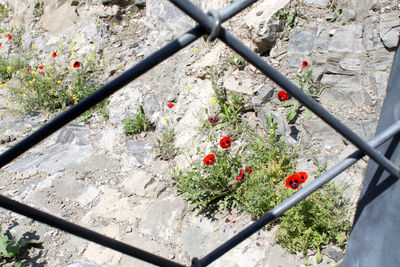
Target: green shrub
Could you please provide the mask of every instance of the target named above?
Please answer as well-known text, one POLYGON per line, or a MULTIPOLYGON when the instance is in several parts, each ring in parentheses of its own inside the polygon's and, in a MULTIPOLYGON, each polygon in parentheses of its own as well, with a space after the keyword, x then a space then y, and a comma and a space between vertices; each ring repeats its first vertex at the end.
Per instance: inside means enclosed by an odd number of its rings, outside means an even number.
POLYGON ((343 192, 336 187, 333 183, 329 183, 289 210, 285 214, 281 219, 280 226, 276 234, 277 241, 291 252, 302 252, 306 255, 308 249, 320 249, 327 244, 332 243, 343 244, 350 230, 350 223, 347 218, 348 212, 347 202, 342 195, 343 192))
POLYGON ((147 131, 153 129, 153 125, 150 120, 146 117, 141 106, 142 105, 138 105, 138 110, 136 116, 133 118, 127 118, 123 120, 124 126, 124 131, 126 135, 132 135, 147 131))
POLYGON ((2 83, 6 82, 11 79, 13 74, 17 72, 18 70, 23 69, 26 65, 26 59, 23 57, 16 55, 14 55, 7 57, 0 55, 0 78, 2 83))
MULTIPOLYGON (((192 167, 185 171, 177 169, 172 173, 172 177, 177 181, 177 188, 185 200, 191 204, 189 209, 210 215, 214 215, 218 209, 231 209, 235 208, 250 213, 255 219, 260 217, 296 192, 286 186, 286 178, 296 172, 295 159, 298 153, 298 149, 292 147, 277 136, 276 131, 277 123, 273 122, 271 115, 267 117, 266 126, 268 130, 262 135, 256 134, 254 130, 247 128, 240 146, 225 148, 219 147, 219 139, 214 136, 214 132, 210 129, 208 138, 214 145, 210 150, 204 153, 197 149, 197 154, 202 159, 190 162, 192 167), (215 161, 207 162, 206 158, 209 153, 215 155, 215 161), (240 169, 244 172, 241 177, 240 169), (252 171, 246 172, 249 167, 252 171), (202 157, 206 157, 203 163, 202 157)), ((341 193, 333 184, 329 184, 324 187, 290 210, 274 223, 281 222, 276 238, 279 243, 293 252, 302 252, 306 254, 308 249, 320 249, 331 242, 343 243, 347 236, 349 229, 349 222, 346 216, 348 210, 346 201, 340 197, 341 193)))
MULTIPOLYGON (((81 63, 80 67, 76 68, 71 67, 63 71, 59 71, 49 66, 38 66, 21 70, 16 73, 16 82, 9 86, 11 98, 21 106, 25 112, 40 111, 58 112, 64 110, 69 106, 76 104, 94 92, 102 86, 97 80, 97 71, 93 62, 88 61, 85 63, 81 63)), ((96 110, 101 110, 105 116, 108 100, 100 103, 86 112, 80 117, 80 121, 88 119, 96 110)))
POLYGON ((0 4, 0 22, 1 22, 6 18, 8 17, 8 11, 9 11, 4 4, 0 4))

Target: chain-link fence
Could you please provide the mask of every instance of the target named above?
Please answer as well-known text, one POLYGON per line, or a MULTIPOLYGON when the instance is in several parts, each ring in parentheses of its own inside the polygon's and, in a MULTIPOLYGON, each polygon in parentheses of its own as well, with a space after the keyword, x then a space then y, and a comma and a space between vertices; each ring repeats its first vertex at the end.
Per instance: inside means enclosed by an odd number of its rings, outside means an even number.
MULTIPOLYGON (((175 5, 200 24, 152 54, 88 97, 61 114, 29 136, 24 139, 5 152, 0 155, 0 169, 4 166, 91 108, 175 53, 184 48, 205 34, 209 34, 209 41, 218 38, 295 98, 334 129, 342 135, 359 149, 325 173, 281 203, 226 242, 218 247, 201 259, 196 258, 192 260, 192 266, 207 266, 237 245, 294 206, 366 155, 378 164, 381 174, 385 173, 397 180, 400 176, 400 170, 398 166, 384 156, 385 151, 380 151, 375 148, 393 138, 400 132, 400 109, 396 103, 400 103, 400 93, 394 90, 397 86, 395 71, 393 67, 388 87, 388 98, 390 92, 390 100, 395 104, 384 105, 383 112, 387 105, 389 119, 381 117, 380 125, 385 125, 378 128, 379 134, 369 142, 365 141, 325 109, 318 103, 267 63, 258 55, 220 25, 225 21, 252 4, 257 0, 248 0, 236 1, 219 11, 211 10, 206 14, 188 0, 169 0, 175 5), (390 114, 392 110, 397 110, 394 114, 390 114), (389 90, 392 86, 393 90, 389 90)), ((159 266, 184 266, 121 242, 59 218, 0 195, 0 206, 93 242, 159 266)), ((399 52, 396 56, 393 66, 398 65, 399 52)), ((388 158, 394 158, 392 153, 388 158)), ((394 146, 399 147, 397 142, 394 146)))

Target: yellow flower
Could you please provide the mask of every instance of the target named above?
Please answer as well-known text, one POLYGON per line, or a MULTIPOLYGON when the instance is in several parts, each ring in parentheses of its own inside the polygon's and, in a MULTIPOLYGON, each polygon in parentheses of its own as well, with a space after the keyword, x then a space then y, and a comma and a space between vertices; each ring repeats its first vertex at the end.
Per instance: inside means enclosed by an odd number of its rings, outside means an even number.
POLYGON ((74 52, 76 49, 72 47, 71 50, 72 51, 74 52))
POLYGON ((30 72, 34 75, 37 73, 34 71, 30 72))
POLYGON ((78 38, 81 39, 82 39, 82 35, 79 35, 78 38))
POLYGON ((131 12, 131 10, 128 10, 127 13, 130 14, 131 12))
POLYGON ((88 58, 88 61, 91 61, 92 59, 92 57, 90 55, 88 58))
POLYGON ((212 61, 211 66, 214 66, 216 64, 213 62, 212 61))
POLYGON ((57 51, 57 54, 60 54, 61 52, 61 50, 59 48, 57 51))
POLYGON ((29 84, 32 85, 32 81, 29 81, 29 84))
POLYGON ((70 59, 74 59, 74 55, 72 55, 71 54, 70 59))
POLYGON ((72 41, 75 45, 77 42, 76 40, 72 40, 72 41))
POLYGON ((22 73, 21 71, 20 76, 23 77, 24 75, 23 71, 22 73))
POLYGON ((23 94, 24 99, 27 95, 25 94, 23 94))
POLYGON ((47 66, 47 70, 50 70, 51 69, 50 65, 48 68, 47 66))
POLYGON ((186 89, 188 92, 191 88, 191 86, 187 85, 186 88, 186 89))
POLYGON ((32 82, 35 82, 36 81, 35 77, 33 80, 32 78, 32 82))
POLYGON ((103 67, 103 63, 100 63, 100 67, 103 67))
POLYGON ((167 115, 162 118, 166 121, 168 120, 168 115, 167 115))
POLYGON ((116 24, 114 21, 113 26, 117 26, 117 22, 116 24))
POLYGON ((0 111, 0 116, 2 116, 2 113, 0 111))
POLYGON ((62 43, 58 44, 61 46, 59 47, 63 47, 63 44, 62 43))
POLYGON ((98 24, 96 25, 99 27, 102 25, 98 24))
POLYGON ((51 80, 51 78, 49 77, 47 77, 47 80, 51 80))
POLYGON ((12 70, 12 67, 11 66, 7 66, 7 70, 10 71, 12 70))
POLYGON ((69 71, 70 70, 73 68, 69 66, 67 67, 69 71))
POLYGON ((110 60, 107 58, 105 58, 104 61, 107 62, 110 60))
POLYGON ((195 54, 198 54, 199 51, 198 48, 194 48, 193 51, 195 54))
POLYGON ((63 83, 59 80, 56 82, 59 84, 63 83))
POLYGON ((31 47, 34 48, 35 48, 35 44, 32 44, 31 47))
POLYGON ((69 39, 73 39, 73 37, 71 36, 69 36, 69 39))
POLYGON ((73 101, 74 99, 74 103, 75 105, 78 101, 78 99, 76 95, 72 95, 73 101))
POLYGON ((33 90, 33 94, 37 94, 36 90, 33 90))
POLYGON ((274 131, 275 130, 271 129, 269 131, 271 135, 274 135, 274 131))
POLYGON ((119 67, 123 66, 119 63, 118 66, 119 67))
POLYGON ((210 103, 215 103, 216 101, 216 99, 214 98, 210 98, 209 102, 210 100, 210 103))

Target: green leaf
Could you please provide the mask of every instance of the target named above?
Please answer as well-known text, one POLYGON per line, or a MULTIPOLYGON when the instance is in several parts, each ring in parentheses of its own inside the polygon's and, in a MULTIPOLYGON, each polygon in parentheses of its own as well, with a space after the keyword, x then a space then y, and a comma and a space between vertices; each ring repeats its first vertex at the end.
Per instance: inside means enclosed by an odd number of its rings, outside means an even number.
POLYGON ((21 267, 22 265, 22 263, 20 262, 15 262, 14 265, 14 267, 21 267))
POLYGON ((11 243, 10 241, 7 247, 8 255, 5 257, 14 257, 14 256, 19 254, 21 249, 21 248, 18 242, 12 241, 11 243))
POLYGON ((309 109, 305 109, 305 117, 308 121, 309 120, 312 118, 312 113, 309 109))
POLYGON ((286 117, 287 121, 289 121, 289 122, 293 120, 295 117, 297 113, 298 106, 297 105, 293 105, 291 109, 289 111, 286 117))
POLYGON ((322 262, 322 256, 320 250, 320 248, 317 249, 316 258, 316 263, 318 264, 322 262))
POLYGON ((3 236, 2 238, 1 236, 0 243, 0 255, 4 255, 4 256, 8 255, 7 249, 8 237, 9 236, 3 236))
POLYGON ((346 237, 346 234, 343 232, 339 232, 341 233, 337 234, 336 239, 338 243, 338 244, 342 244, 344 241, 346 237))

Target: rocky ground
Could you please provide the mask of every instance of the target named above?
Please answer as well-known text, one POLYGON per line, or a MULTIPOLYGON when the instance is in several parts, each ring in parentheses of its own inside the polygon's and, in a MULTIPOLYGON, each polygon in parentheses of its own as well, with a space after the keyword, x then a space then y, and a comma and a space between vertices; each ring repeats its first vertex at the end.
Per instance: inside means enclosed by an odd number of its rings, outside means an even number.
MULTIPOLYGON (((210 107, 213 92, 210 81, 205 78, 205 68, 213 64, 219 67, 222 74, 221 84, 228 90, 245 96, 247 111, 245 117, 254 124, 263 125, 266 116, 272 113, 279 126, 279 131, 290 144, 298 144, 309 151, 299 157, 297 165, 310 173, 317 168, 312 162, 314 156, 331 167, 352 152, 355 148, 314 115, 309 121, 301 114, 293 125, 286 122, 286 109, 280 105, 275 95, 280 89, 253 67, 248 65, 242 70, 235 68, 226 57, 234 53, 217 40, 212 44, 199 40, 112 96, 109 104, 110 120, 102 121, 99 114, 83 123, 73 122, 4 168, 0 170, 0 192, 7 196, 129 244, 189 266, 191 258, 203 256, 252 222, 249 215, 236 212, 222 212, 212 219, 187 211, 187 205, 174 188, 174 183, 169 174, 174 167, 184 168, 189 164, 184 155, 192 153, 203 137, 197 130, 199 118, 204 118, 204 107, 210 107), (135 114, 139 103, 156 125, 156 131, 128 138, 124 135, 122 119, 135 114), (157 144, 163 130, 173 125, 176 135, 175 145, 183 153, 166 162, 156 157, 157 144), (175 102, 175 107, 169 110, 166 106, 167 102, 175 102)), ((383 100, 400 27, 399 2, 380 0, 341 0, 337 2, 325 0, 305 0, 298 3, 299 20, 288 38, 284 38, 282 23, 271 17, 278 9, 295 5, 288 0, 260 1, 223 25, 229 30, 262 55, 264 59, 290 79, 294 79, 302 61, 307 59, 313 72, 313 79, 326 87, 320 98, 320 103, 365 139, 373 138, 383 100)), ((104 79, 108 81, 192 27, 194 23, 166 1, 44 1, 44 14, 38 18, 33 16, 34 1, 8 1, 11 7, 19 5, 26 8, 14 8, 4 25, 23 26, 27 29, 22 39, 26 45, 35 44, 38 52, 48 55, 58 41, 81 35, 81 52, 85 52, 88 41, 92 42, 102 58, 110 59, 104 66, 104 79)), ((0 223, 4 231, 17 240, 23 236, 44 240, 43 249, 32 249, 26 252, 26 266, 149 266, 147 264, 3 209, 0 213, 0 223)), ((274 242, 274 228, 258 232, 218 260, 211 266, 294 266, 315 265, 314 255, 306 258, 288 253, 274 242)), ((49 116, 38 114, 21 115, 17 107, 7 100, 7 92, 0 90, 0 152, 3 152, 49 120, 49 116)), ((366 161, 360 161, 335 180, 339 185, 348 187, 346 195, 350 201, 356 202, 366 161)), ((318 266, 337 266, 341 262, 344 252, 333 246, 323 250, 323 262, 318 266)), ((224 7, 229 1, 220 0, 213 3, 200 3, 203 9, 224 7)), ((9 50, 4 37, 2 52, 9 50)))

